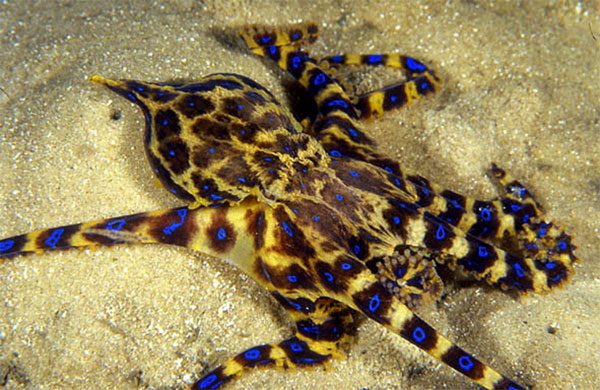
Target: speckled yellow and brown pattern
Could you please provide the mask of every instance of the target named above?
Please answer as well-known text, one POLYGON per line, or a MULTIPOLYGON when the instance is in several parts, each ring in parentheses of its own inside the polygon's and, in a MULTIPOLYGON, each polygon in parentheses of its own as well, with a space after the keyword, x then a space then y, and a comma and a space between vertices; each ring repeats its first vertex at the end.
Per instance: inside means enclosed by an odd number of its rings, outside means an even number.
POLYGON ((265 88, 244 76, 217 73, 190 84, 149 83, 92 76, 92 81, 105 85, 141 107, 146 117, 145 147, 153 169, 166 188, 180 198, 193 203, 188 207, 133 215, 38 231, 0 241, 0 256, 5 258, 23 253, 74 247, 134 243, 165 243, 194 249, 232 262, 260 283, 285 307, 296 324, 296 335, 277 344, 256 346, 231 359, 199 379, 193 388, 216 389, 248 368, 276 366, 287 368, 319 365, 342 355, 340 347, 352 341, 353 314, 359 311, 488 389, 520 389, 524 388, 450 342, 411 311, 423 300, 437 298, 443 286, 433 263, 443 264, 491 285, 521 293, 546 292, 568 280, 576 260, 569 236, 551 222, 546 222, 537 202, 524 186, 494 165, 491 169, 505 193, 494 201, 479 201, 443 189, 420 176, 403 174, 398 164, 376 151, 375 143, 363 130, 359 120, 405 105, 440 89, 440 79, 423 64, 411 57, 395 55, 342 55, 318 61, 301 50, 301 44, 316 40, 316 25, 305 24, 284 29, 248 26, 241 35, 253 52, 271 59, 297 79, 314 99, 319 111, 305 130, 265 88), (405 70, 407 81, 351 99, 327 63, 336 65, 383 65, 405 70))

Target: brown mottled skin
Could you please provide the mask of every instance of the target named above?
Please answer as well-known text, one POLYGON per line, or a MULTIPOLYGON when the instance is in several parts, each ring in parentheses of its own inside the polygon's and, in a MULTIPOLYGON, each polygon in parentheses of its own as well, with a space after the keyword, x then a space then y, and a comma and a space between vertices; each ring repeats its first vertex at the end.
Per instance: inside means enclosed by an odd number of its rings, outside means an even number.
POLYGON ((272 60, 295 77, 314 99, 318 110, 300 123, 263 87, 246 77, 232 74, 213 74, 191 84, 152 83, 92 76, 92 81, 106 86, 139 106, 146 117, 145 144, 149 162, 166 189, 191 204, 187 207, 107 219, 29 233, 0 241, 0 258, 30 252, 74 247, 131 243, 164 243, 187 247, 230 261, 263 285, 287 310, 298 327, 294 336, 275 345, 260 345, 243 352, 202 376, 192 387, 213 390, 250 368, 275 366, 284 368, 314 366, 342 356, 342 347, 350 342, 355 314, 362 313, 488 389, 524 389, 449 341, 411 311, 420 303, 437 298, 444 287, 435 266, 442 263, 462 274, 517 293, 545 292, 566 282, 576 260, 569 236, 544 218, 537 203, 527 189, 495 165, 491 169, 505 191, 501 197, 491 201, 478 201, 441 188, 418 175, 405 175, 396 162, 376 151, 375 143, 363 130, 359 120, 407 105, 440 89, 440 79, 420 61, 401 55, 347 55, 313 59, 300 46, 315 41, 318 28, 311 23, 280 29, 246 26, 241 35, 252 52, 272 60), (337 79, 337 68, 350 65, 381 65, 403 70, 407 80, 352 99, 337 79))

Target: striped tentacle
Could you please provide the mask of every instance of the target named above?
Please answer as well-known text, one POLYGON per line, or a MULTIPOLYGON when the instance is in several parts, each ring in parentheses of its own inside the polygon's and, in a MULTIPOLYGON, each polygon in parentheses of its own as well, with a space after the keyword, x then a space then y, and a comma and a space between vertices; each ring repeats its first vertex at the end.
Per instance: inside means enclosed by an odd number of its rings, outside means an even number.
POLYGON ((358 112, 341 86, 327 72, 316 65, 315 60, 311 58, 305 53, 290 46, 276 47, 276 46, 261 48, 261 54, 276 61, 282 69, 287 69, 313 97, 316 103, 319 114, 313 128, 316 137, 332 157, 339 157, 343 155, 364 160, 371 160, 376 153, 373 148, 375 144, 373 140, 361 130, 358 121, 358 112))
POLYGON ((518 233, 523 230, 525 224, 540 216, 540 211, 533 202, 506 197, 488 201, 484 201, 462 195, 442 187, 418 175, 403 175, 401 184, 404 190, 413 196, 415 204, 448 223, 476 237, 492 241, 498 244, 502 244, 502 240, 507 237, 516 237, 518 233))
POLYGON ((491 285, 524 293, 531 291, 542 293, 565 283, 573 272, 573 261, 570 249, 557 244, 556 250, 550 255, 546 257, 530 256, 526 253, 522 256, 501 249, 453 226, 437 216, 411 203, 398 200, 390 200, 390 208, 383 212, 383 217, 389 225, 391 232, 397 235, 404 245, 426 248, 436 254, 435 259, 478 279, 482 279, 491 285))
MULTIPOLYGON (((318 123, 314 129, 320 140, 325 146, 330 145, 333 149, 338 139, 347 145, 349 150, 351 145, 359 153, 360 148, 368 148, 375 143, 360 130, 357 122, 358 114, 346 93, 336 80, 329 74, 327 69, 320 68, 314 58, 294 45, 282 45, 266 44, 261 41, 261 35, 255 33, 255 26, 248 26, 242 30, 241 35, 248 46, 255 54, 272 60, 282 69, 288 71, 309 93, 314 99, 318 107, 319 117, 318 123)), ((285 30, 279 29, 271 29, 270 32, 272 36, 286 35, 285 30)))
POLYGON ((303 45, 314 43, 318 37, 318 27, 315 23, 307 22, 282 27, 274 29, 273 27, 257 25, 246 25, 240 30, 240 34, 250 49, 257 54, 263 53, 261 48, 272 46, 292 46, 297 48, 303 45))
MULTIPOLYGON (((500 374, 495 370, 453 343, 412 312, 405 306, 393 300, 389 304, 386 315, 379 317, 377 303, 371 297, 365 310, 371 314, 371 318, 376 317, 390 330, 399 334, 404 338, 429 354, 472 380, 487 389, 524 390, 525 388, 509 378, 500 374)), ((380 305, 384 307, 383 297, 380 305)))
POLYGON ((521 390, 526 388, 499 373, 481 361, 454 344, 415 314, 384 286, 376 280, 376 276, 366 267, 358 263, 352 263, 352 268, 348 268, 335 274, 336 283, 347 285, 346 292, 338 296, 334 291, 328 291, 331 295, 386 327, 437 359, 484 387, 488 389, 521 390))
POLYGON ((242 375, 246 369, 261 368, 265 369, 274 367, 287 369, 303 367, 312 367, 323 364, 331 358, 331 355, 322 355, 314 351, 311 344, 294 336, 276 344, 265 344, 256 346, 245 351, 239 354, 225 362, 199 379, 191 388, 200 390, 209 389, 217 389, 226 383, 242 375))
POLYGON ((327 298, 323 298, 313 301, 303 298, 288 298, 278 293, 274 293, 275 298, 286 308, 296 324, 297 330, 294 336, 276 344, 266 344, 253 347, 237 355, 206 374, 193 385, 191 389, 216 389, 246 372, 255 368, 267 368, 274 367, 287 369, 300 368, 310 368, 325 364, 332 358, 338 358, 344 355, 338 348, 349 342, 352 337, 349 332, 350 326, 353 322, 351 310, 344 305, 327 298))
MULTIPOLYGON (((346 54, 331 56, 324 58, 321 63, 336 69, 346 65, 383 66, 400 70, 406 77, 406 81, 388 85, 376 90, 358 96, 356 106, 359 110, 361 119, 366 119, 382 116, 385 112, 401 108, 436 92, 441 89, 441 80, 433 71, 426 67, 423 63, 412 57, 394 53, 392 54, 346 54)), ((334 77, 336 72, 331 72, 334 77)))
MULTIPOLYGON (((521 273, 516 258, 521 257, 531 271, 531 276, 536 280, 536 273, 539 281, 533 284, 533 290, 537 292, 545 291, 552 287, 563 284, 574 271, 573 266, 578 260, 574 254, 575 246, 571 244, 571 237, 553 223, 544 221, 540 206, 525 187, 497 166, 493 165, 492 172, 505 192, 498 200, 482 201, 466 197, 449 190, 444 190, 440 187, 419 176, 406 176, 403 182, 405 191, 415 196, 414 204, 418 207, 423 208, 434 225, 442 223, 454 226, 459 230, 455 233, 467 232, 467 240, 472 247, 479 247, 481 240, 487 241, 504 250, 494 249, 499 252, 490 256, 505 260, 516 269, 516 276, 529 273, 525 270, 521 273)), ((492 263, 491 259, 478 258, 473 266, 488 271, 492 263)), ((481 253, 489 253, 486 249, 481 249, 481 253)), ((469 261, 464 260, 465 265, 473 263, 469 261)), ((454 264, 451 256, 448 261, 454 264)))
POLYGON ((53 250, 83 247, 109 246, 119 244, 135 244, 162 243, 187 247, 217 257, 226 258, 241 265, 253 256, 253 247, 254 233, 247 219, 248 214, 258 213, 264 206, 254 202, 248 201, 238 206, 232 207, 190 209, 185 207, 105 219, 37 231, 0 240, 0 259, 28 253, 38 253, 53 250))

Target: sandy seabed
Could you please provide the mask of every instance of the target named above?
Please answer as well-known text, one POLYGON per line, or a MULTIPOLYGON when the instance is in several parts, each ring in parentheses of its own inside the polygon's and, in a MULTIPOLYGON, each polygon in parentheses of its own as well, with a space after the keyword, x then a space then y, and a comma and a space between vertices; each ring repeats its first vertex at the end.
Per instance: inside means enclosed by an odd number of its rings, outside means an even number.
MULTIPOLYGON (((281 71, 242 50, 241 44, 223 33, 247 22, 281 25, 304 20, 318 21, 322 32, 315 54, 401 52, 423 59, 445 79, 443 92, 430 100, 364 125, 379 142, 381 150, 398 159, 408 169, 459 192, 483 198, 495 197, 494 187, 484 173, 495 160, 530 187, 550 216, 572 233, 581 262, 571 284, 546 296, 531 296, 520 300, 483 286, 450 286, 443 302, 422 308, 419 313, 444 334, 500 371, 538 389, 594 389, 600 380, 600 4, 596 1, 322 1, 307 5, 305 1, 131 1, 103 3, 87 1, 5 1, 0 3, 0 237, 81 221, 177 206, 182 203, 155 186, 142 147, 143 116, 132 104, 85 81, 91 74, 156 81, 197 78, 215 72, 237 72, 257 80, 285 101, 281 71)), ((169 388, 182 386, 227 357, 256 344, 277 341, 290 334, 291 325, 284 312, 254 282, 226 263, 182 249, 158 245, 64 252, 16 258, 0 265, 0 384, 10 388, 169 388)), ((275 370, 251 372, 229 387, 233 389, 442 389, 477 388, 459 375, 371 321, 363 321, 347 360, 333 362, 327 370, 284 372, 275 370)))

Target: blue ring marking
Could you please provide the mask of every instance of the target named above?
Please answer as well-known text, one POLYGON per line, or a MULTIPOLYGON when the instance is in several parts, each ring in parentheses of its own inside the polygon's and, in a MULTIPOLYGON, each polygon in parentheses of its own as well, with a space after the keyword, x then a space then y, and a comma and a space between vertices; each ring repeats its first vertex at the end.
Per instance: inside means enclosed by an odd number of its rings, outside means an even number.
POLYGON ((332 100, 327 103, 327 106, 330 107, 336 106, 346 108, 348 107, 348 105, 345 100, 339 99, 334 99, 336 100, 332 100))
POLYGON ((271 162, 272 160, 272 158, 270 157, 266 157, 265 156, 264 161, 271 162))
POLYGON ((557 267, 556 263, 552 262, 548 262, 545 266, 546 269, 551 270, 557 267))
POLYGON ((452 199, 450 202, 453 207, 457 209, 462 209, 461 205, 460 205, 456 199, 452 199))
POLYGON ((439 225, 436 231, 435 238, 439 240, 441 240, 445 238, 446 237, 446 233, 443 226, 441 225, 439 225))
POLYGON ((173 157, 176 155, 175 151, 172 149, 171 148, 168 152, 169 155, 173 157))
POLYGON ((369 304, 369 309, 371 312, 375 312, 379 307, 381 303, 380 299, 379 294, 376 294, 370 299, 369 304))
POLYGON ((394 181, 395 185, 398 187, 402 187, 402 184, 399 178, 395 178, 394 181))
POLYGON ((342 195, 340 194, 336 194, 336 198, 338 201, 342 201, 344 199, 342 195))
POLYGON ((244 109, 244 106, 241 104, 237 104, 236 108, 237 108, 238 111, 240 111, 244 109))
POLYGON ((277 47, 275 46, 270 46, 269 49, 269 54, 270 52, 271 56, 274 56, 277 52, 277 47))
POLYGON ((514 263, 513 266, 513 268, 516 272, 518 277, 522 277, 525 275, 524 271, 522 267, 519 263, 514 263))
POLYGON ((271 36, 267 35, 260 38, 260 40, 261 42, 265 44, 271 41, 271 36))
POLYGON ((361 252, 361 246, 359 244, 355 244, 353 248, 353 252, 357 255, 361 252))
POLYGON ((182 210, 178 210, 178 215, 180 219, 180 221, 172 224, 168 226, 163 229, 163 232, 168 235, 172 234, 176 229, 183 225, 185 218, 187 214, 187 209, 180 209, 182 210))
POLYGON ((400 217, 396 216, 394 216, 393 219, 393 221, 395 225, 399 225, 401 222, 401 221, 400 217))
POLYGON ((424 80, 421 84, 420 82, 419 88, 423 91, 427 90, 429 86, 429 83, 425 81, 424 80))
POLYGON ((396 271, 396 275, 398 278, 402 278, 404 276, 408 269, 408 267, 401 267, 396 271))
POLYGON ((523 223, 528 223, 528 222, 530 219, 531 215, 529 214, 525 214, 523 217, 523 223))
POLYGON ((55 248, 62 235, 64 231, 63 227, 58 229, 54 230, 49 237, 45 240, 45 244, 51 248, 55 248))
POLYGON ((303 346, 298 343, 290 343, 289 345, 291 350, 296 353, 303 352, 303 346))
POLYGON ((520 389, 514 386, 510 385, 509 386, 507 390, 520 390, 520 389))
POLYGON ((492 216, 491 211, 486 207, 485 207, 480 210, 480 215, 484 221, 490 221, 490 220, 492 216))
POLYGON ((314 217, 312 218, 314 222, 319 222, 320 218, 319 220, 318 214, 317 216, 316 214, 312 216, 314 217))
POLYGON ((130 101, 137 102, 138 100, 136 96, 132 93, 127 93, 126 96, 130 101))
POLYGON ((561 279, 562 279, 562 275, 560 274, 559 274, 552 278, 553 281, 556 282, 561 279))
POLYGON ((515 212, 519 212, 517 211, 521 210, 522 206, 520 204, 516 203, 515 204, 511 204, 511 206, 510 206, 512 211, 515 212))
POLYGON ((355 138, 358 137, 359 134, 358 133, 354 128, 349 128, 347 129, 351 136, 355 138))
POLYGON ((10 250, 14 245, 14 240, 10 239, 8 239, 0 242, 0 253, 3 252, 10 250))
POLYGON ((247 182, 245 178, 241 177, 237 177, 239 178, 237 180, 241 183, 245 183, 247 182))
POLYGON ((204 184, 206 185, 203 185, 203 190, 208 190, 209 189, 209 185, 208 184, 204 184))
POLYGON ((386 171, 391 174, 393 174, 394 173, 392 168, 388 166, 386 166, 384 167, 385 171, 386 171))
POLYGON ((292 40, 294 41, 299 39, 300 37, 300 33, 296 32, 294 32, 291 37, 292 40))
POLYGON ((409 57, 406 57, 406 65, 408 70, 412 72, 419 73, 423 72, 427 70, 426 66, 421 63, 413 58, 409 57))
POLYGON ((215 149, 216 148, 212 147, 208 149, 208 152, 212 154, 213 153, 215 153, 215 149))
POLYGON ((462 367, 460 368, 466 371, 470 371, 473 368, 474 364, 470 357, 466 355, 462 356, 458 359, 459 366, 462 367))
POLYGON ((419 343, 423 342, 426 338, 426 334, 422 327, 416 327, 413 331, 411 335, 411 336, 415 342, 419 343))
POLYGON ((208 386, 212 385, 218 378, 219 377, 215 374, 210 374, 212 375, 207 376, 199 385, 201 389, 208 388, 208 386))
POLYGON ((342 156, 341 152, 340 152, 337 150, 332 150, 328 153, 333 157, 334 157, 338 158, 342 156))
POLYGON ((295 275, 288 275, 287 279, 292 283, 296 283, 298 280, 297 276, 295 275))
POLYGON ((282 226, 284 230, 287 234, 288 236, 293 237, 293 231, 289 225, 284 221, 282 222, 282 226))
POLYGON ((396 95, 391 95, 390 98, 391 102, 393 102, 393 103, 397 101, 397 99, 398 99, 396 95))
POLYGON ((250 360, 255 360, 260 357, 260 350, 256 349, 251 349, 247 351, 246 351, 243 356, 247 359, 250 360))
POLYGON ((217 236, 218 240, 222 240, 226 239, 227 235, 227 232, 225 228, 219 228, 217 232, 217 236))
POLYGON ((547 229, 545 228, 540 228, 537 232, 537 237, 539 238, 543 238, 547 233, 547 229))
POLYGON ((296 55, 295 54, 292 58, 292 67, 293 69, 297 69, 300 65, 302 60, 300 56, 296 55))
POLYGON ((118 231, 122 229, 126 222, 125 219, 120 219, 109 222, 106 226, 105 229, 111 231, 118 231))
POLYGON ((222 196, 215 194, 211 194, 210 197, 211 199, 216 200, 222 200, 223 198, 222 196))
POLYGON ((525 248, 529 250, 538 251, 538 247, 537 244, 533 243, 526 243, 525 246, 525 248))
POLYGON ((303 325, 298 325, 305 333, 318 334, 320 333, 320 328, 316 325, 311 326, 303 325))
POLYGON ((332 282, 334 279, 333 275, 332 274, 328 272, 324 272, 323 274, 327 280, 328 282, 332 282))
POLYGON ((354 171, 350 171, 350 175, 354 177, 358 177, 361 175, 358 172, 354 171))
POLYGON ((376 54, 378 55, 369 55, 367 58, 367 62, 370 64, 378 64, 382 62, 382 55, 380 54, 376 54))
POLYGON ((343 56, 341 55, 336 55, 328 58, 328 61, 334 63, 341 63, 343 60, 343 56))
POLYGON ((168 120, 166 117, 164 120, 163 118, 162 124, 163 126, 167 126, 168 124, 168 120))
POLYGON ((314 86, 318 86, 323 84, 326 80, 326 77, 324 73, 320 72, 314 77, 313 84, 314 86))
POLYGON ((342 271, 343 270, 350 270, 352 267, 353 266, 349 263, 344 262, 344 263, 341 264, 342 271))
POLYGON ((558 245, 557 246, 558 250, 563 251, 567 249, 567 245, 565 241, 559 241, 558 245))
POLYGON ((478 255, 483 258, 488 256, 489 252, 487 248, 485 246, 481 245, 478 248, 478 255))

